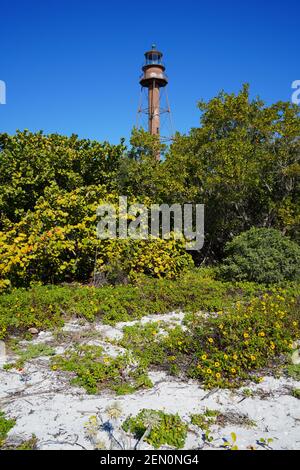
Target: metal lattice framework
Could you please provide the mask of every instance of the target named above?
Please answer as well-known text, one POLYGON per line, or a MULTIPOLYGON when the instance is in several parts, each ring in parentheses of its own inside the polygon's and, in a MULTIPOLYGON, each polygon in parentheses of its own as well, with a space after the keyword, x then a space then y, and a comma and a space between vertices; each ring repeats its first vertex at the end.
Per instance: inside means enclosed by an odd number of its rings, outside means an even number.
POLYGON ((168 84, 168 78, 165 72, 165 67, 162 61, 162 52, 158 51, 155 45, 152 45, 152 50, 145 52, 145 62, 142 68, 143 72, 140 78, 141 89, 137 117, 137 128, 141 128, 148 129, 151 134, 159 136, 161 142, 167 143, 173 140, 174 136, 174 129, 173 122, 166 85, 168 84))
MULTIPOLYGON (((160 138, 161 142, 166 143, 173 141, 174 137, 174 128, 173 119, 168 96, 167 89, 163 87, 160 97, 161 106, 160 109, 161 124, 160 133, 160 138)), ((138 128, 143 127, 141 128, 147 129, 149 120, 150 110, 148 104, 148 89, 144 87, 141 87, 137 116, 136 126, 138 128)))

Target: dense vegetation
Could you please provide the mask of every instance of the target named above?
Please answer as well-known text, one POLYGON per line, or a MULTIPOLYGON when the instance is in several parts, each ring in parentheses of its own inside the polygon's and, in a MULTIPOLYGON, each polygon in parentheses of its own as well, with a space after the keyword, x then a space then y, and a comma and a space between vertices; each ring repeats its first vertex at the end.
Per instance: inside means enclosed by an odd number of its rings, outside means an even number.
POLYGON ((171 328, 158 322, 125 327, 124 336, 120 344, 132 351, 137 360, 146 368, 156 365, 167 369, 169 373, 178 374, 199 379, 207 388, 218 387, 234 387, 249 379, 255 380, 255 372, 274 365, 275 359, 281 355, 290 353, 295 347, 294 342, 299 336, 299 307, 294 298, 285 290, 277 289, 277 293, 266 293, 260 298, 252 298, 250 302, 246 303, 237 302, 230 307, 224 308, 209 316, 198 312, 186 316, 185 321, 186 330, 179 327, 171 328))
POLYGON ((147 243, 119 240, 100 241, 96 237, 96 207, 103 201, 117 203, 118 195, 128 195, 130 202, 159 203, 205 203, 205 246, 200 252, 192 255, 196 264, 203 260, 215 262, 222 258, 225 244, 235 236, 253 227, 275 228, 295 241, 299 241, 300 199, 299 183, 300 119, 297 107, 291 104, 280 102, 267 107, 260 99, 250 100, 248 87, 244 86, 238 95, 222 93, 207 103, 198 103, 202 113, 200 127, 191 130, 188 135, 177 135, 169 150, 160 145, 156 138, 143 131, 133 130, 130 150, 126 149, 123 141, 118 145, 81 139, 76 136, 65 137, 54 134, 47 136, 41 133, 18 132, 13 136, 0 133, 0 289, 9 286, 29 286, 32 282, 53 283, 77 281, 90 281, 97 272, 111 275, 111 279, 133 278, 136 272, 157 276, 173 277, 192 264, 191 255, 184 252, 180 243, 170 245, 166 242, 154 241, 147 243), (160 163, 154 159, 160 146, 165 157, 160 163))
POLYGON ((248 231, 242 233, 226 244, 224 252, 225 256, 220 271, 221 276, 228 280, 245 280, 268 284, 273 284, 288 280, 300 281, 300 248, 298 244, 285 237, 278 231, 274 229, 258 228, 253 228, 248 231))
MULTIPOLYGON (((280 102, 267 107, 260 99, 250 100, 248 87, 244 86, 238 95, 222 93, 207 103, 199 103, 202 124, 185 135, 177 134, 170 148, 161 145, 156 138, 141 130, 133 131, 129 150, 123 144, 113 145, 83 139, 25 131, 12 136, 0 133, 0 339, 6 339, 12 334, 27 334, 30 327, 39 329, 59 327, 70 317, 75 316, 91 321, 97 318, 109 324, 140 318, 144 315, 180 310, 186 313, 186 331, 179 327, 159 335, 161 325, 152 324, 125 329, 122 346, 130 350, 137 364, 125 381, 119 380, 129 361, 127 355, 104 360, 102 347, 78 347, 51 361, 54 369, 72 370, 76 376, 75 381, 92 393, 107 387, 120 393, 151 385, 147 375, 148 368, 160 365, 170 372, 199 379, 208 387, 236 385, 290 352, 292 343, 299 338, 299 307, 300 137, 300 118, 296 105, 280 102), (96 235, 96 208, 103 202, 111 202, 117 208, 119 195, 128 196, 129 203, 205 203, 205 243, 201 252, 186 252, 184 241, 175 239, 125 240, 119 239, 99 240, 96 235), (155 159, 159 149, 164 156, 160 163, 155 159)), ((19 365, 40 353, 34 349, 20 355, 19 365)))
MULTIPOLYGON (((147 374, 150 367, 162 368, 173 374, 199 379, 207 387, 234 387, 249 379, 255 379, 255 373, 273 364, 285 355, 289 356, 296 347, 294 343, 299 337, 299 284, 291 283, 269 286, 246 282, 224 282, 214 279, 214 270, 201 268, 182 275, 176 280, 158 279, 143 277, 134 285, 104 286, 100 288, 77 285, 53 286, 37 286, 30 289, 16 289, 0 296, 0 338, 8 338, 11 333, 25 333, 30 339, 29 327, 58 329, 67 320, 75 316, 90 321, 98 320, 113 325, 118 322, 138 319, 147 314, 160 314, 175 310, 186 312, 184 323, 185 329, 178 326, 174 328, 160 321, 124 327, 124 336, 117 344, 127 350, 128 354, 111 357, 99 346, 75 344, 64 355, 52 357, 53 370, 72 371, 76 376, 73 382, 82 385, 90 393, 95 393, 105 388, 110 388, 119 394, 128 393, 140 388, 153 386, 147 374)), ((14 353, 20 357, 7 367, 23 367, 24 362, 40 355, 53 355, 53 349, 46 345, 32 345, 23 351, 14 346, 14 353)))
MULTIPOLYGON (((140 318, 147 314, 166 313, 173 310, 181 310, 193 312, 201 310, 214 311, 230 305, 236 300, 247 300, 266 291, 264 287, 253 283, 238 283, 222 282, 214 279, 214 273, 207 269, 203 269, 188 272, 180 276, 177 280, 155 279, 143 276, 135 284, 113 286, 109 285, 98 288, 76 284, 59 286, 35 286, 30 289, 15 289, 0 296, 0 339, 14 332, 26 332, 27 328, 34 327, 40 329, 53 327, 62 325, 64 321, 72 316, 80 317, 92 321, 97 317, 105 323, 114 324, 121 321, 126 321, 140 318)), ((296 286, 288 288, 292 296, 295 290, 296 286)))

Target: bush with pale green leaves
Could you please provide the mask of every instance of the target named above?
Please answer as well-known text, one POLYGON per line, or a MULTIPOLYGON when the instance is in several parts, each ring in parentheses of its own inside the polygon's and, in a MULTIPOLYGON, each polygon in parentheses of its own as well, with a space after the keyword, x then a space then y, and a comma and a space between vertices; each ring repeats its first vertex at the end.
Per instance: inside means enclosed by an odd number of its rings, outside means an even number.
POLYGON ((285 281, 300 281, 300 249, 299 245, 283 235, 278 230, 263 228, 253 228, 237 236, 225 246, 225 257, 219 273, 222 279, 234 281, 249 281, 267 284, 273 284, 285 281))

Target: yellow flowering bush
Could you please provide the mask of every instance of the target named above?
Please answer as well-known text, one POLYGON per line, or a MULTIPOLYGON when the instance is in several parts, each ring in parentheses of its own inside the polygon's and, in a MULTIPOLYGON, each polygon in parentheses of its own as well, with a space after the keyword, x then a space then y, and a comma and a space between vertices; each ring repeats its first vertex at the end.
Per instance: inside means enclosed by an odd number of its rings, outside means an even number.
POLYGON ((300 332, 299 312, 299 307, 293 298, 289 297, 279 291, 277 295, 265 293, 261 298, 253 298, 248 304, 242 305, 238 303, 231 309, 220 312, 216 315, 208 318, 196 317, 189 322, 192 339, 192 346, 189 354, 193 354, 193 364, 189 372, 192 376, 203 380, 207 387, 222 386, 235 386, 245 379, 254 378, 253 372, 272 365, 276 358, 283 354, 291 351, 292 341, 299 337, 300 332))
POLYGON ((287 292, 284 294, 279 290, 280 294, 267 293, 260 297, 253 298, 250 302, 242 304, 238 302, 222 312, 207 314, 196 314, 186 316, 185 329, 179 326, 171 327, 166 324, 157 322, 144 325, 136 325, 124 328, 124 335, 119 345, 131 350, 137 360, 142 362, 145 367, 153 366, 166 368, 169 372, 199 379, 207 388, 218 387, 235 387, 247 380, 259 381, 257 373, 261 374, 262 370, 279 363, 291 351, 293 341, 298 338, 300 333, 299 316, 299 296, 294 297, 287 292), (151 331, 156 331, 155 337, 151 336, 151 331))
POLYGON ((95 272, 110 273, 118 268, 128 276, 134 278, 137 273, 144 273, 152 276, 172 278, 184 269, 193 265, 192 258, 185 250, 183 240, 163 240, 159 239, 147 240, 124 240, 116 239, 98 240, 96 233, 97 218, 96 211, 98 206, 103 202, 107 202, 117 205, 118 199, 116 194, 107 192, 104 186, 93 186, 79 188, 70 192, 64 191, 53 185, 45 191, 45 196, 39 199, 33 211, 28 211, 19 223, 7 225, 6 229, 0 232, 0 290, 10 283, 14 286, 28 286, 32 282, 52 283, 78 281, 88 281, 95 272))

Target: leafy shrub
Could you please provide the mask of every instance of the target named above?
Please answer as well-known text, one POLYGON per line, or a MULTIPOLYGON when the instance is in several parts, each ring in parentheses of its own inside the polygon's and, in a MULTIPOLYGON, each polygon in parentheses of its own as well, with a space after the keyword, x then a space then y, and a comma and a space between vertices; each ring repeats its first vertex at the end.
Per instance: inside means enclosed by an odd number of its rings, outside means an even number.
POLYGON ((300 249, 299 245, 284 236, 278 231, 274 229, 258 228, 253 228, 239 235, 226 245, 225 250, 225 256, 220 272, 222 279, 241 281, 244 280, 268 284, 277 283, 288 280, 293 281, 300 281, 300 249))
POLYGON ((142 409, 136 417, 128 417, 123 424, 122 427, 125 431, 133 434, 139 440, 144 434, 144 440, 157 449, 166 444, 178 449, 183 447, 186 439, 188 426, 184 423, 178 415, 168 414, 161 411, 142 409), (147 429, 149 433, 146 436, 147 429))
POLYGON ((84 186, 99 185, 105 184, 109 188, 114 185, 114 176, 117 170, 119 161, 125 149, 122 141, 120 145, 111 145, 106 142, 102 143, 85 139, 80 139, 75 134, 69 137, 56 134, 45 135, 41 132, 33 133, 26 130, 23 132, 17 131, 16 135, 0 134, 0 228, 7 221, 18 222, 28 210, 32 210, 40 197, 44 196, 45 189, 54 185, 69 192, 84 186))
POLYGON ((157 239, 147 240, 114 239, 98 240, 96 233, 97 218, 96 213, 98 205, 105 201, 117 205, 118 199, 116 194, 107 192, 103 186, 82 187, 68 192, 53 185, 45 190, 44 196, 39 199, 32 211, 28 211, 18 223, 7 223, 4 231, 0 232, 0 290, 7 285, 28 287, 32 282, 53 283, 76 281, 88 281, 98 273, 114 277, 115 267, 133 279, 137 273, 142 273, 157 277, 175 278, 184 270, 193 266, 192 256, 185 251, 184 241, 172 238, 168 240, 157 239))
POLYGON ((0 279, 0 294, 9 288, 11 284, 9 280, 7 279, 0 279))

